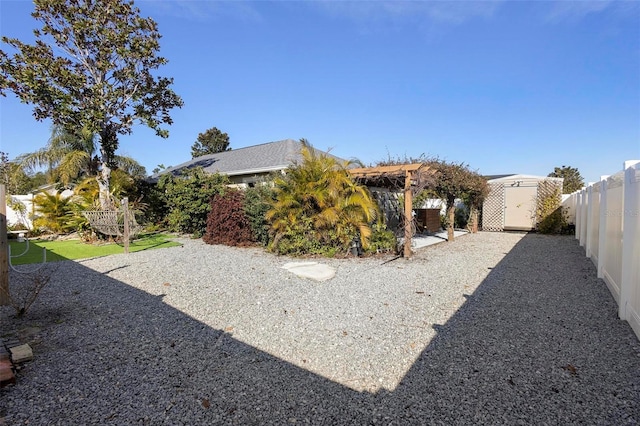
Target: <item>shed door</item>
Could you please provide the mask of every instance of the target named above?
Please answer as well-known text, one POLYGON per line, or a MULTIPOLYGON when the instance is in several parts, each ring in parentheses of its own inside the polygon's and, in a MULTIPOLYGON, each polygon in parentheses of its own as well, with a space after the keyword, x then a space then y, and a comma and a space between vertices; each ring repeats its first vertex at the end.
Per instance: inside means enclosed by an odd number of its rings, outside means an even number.
POLYGON ((505 186, 505 219, 504 228, 511 230, 530 230, 534 229, 534 225, 537 191, 537 186, 515 186, 513 187, 505 186))

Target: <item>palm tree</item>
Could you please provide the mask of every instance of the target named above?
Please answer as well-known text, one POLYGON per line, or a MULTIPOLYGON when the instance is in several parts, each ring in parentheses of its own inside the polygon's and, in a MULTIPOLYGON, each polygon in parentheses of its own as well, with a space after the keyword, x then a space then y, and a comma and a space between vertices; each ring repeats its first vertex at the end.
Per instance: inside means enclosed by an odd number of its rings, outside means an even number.
POLYGON ((323 245, 336 246, 346 249, 355 236, 360 236, 364 247, 368 245, 371 229, 370 224, 378 217, 379 209, 366 187, 356 184, 346 170, 354 163, 350 161, 342 162, 331 156, 317 153, 306 140, 302 139, 302 163, 290 166, 283 175, 275 179, 276 198, 266 216, 271 224, 274 240, 271 246, 277 251, 281 238, 311 238, 323 245))
MULTIPOLYGON (((63 127, 53 125, 52 130, 52 135, 45 147, 35 152, 21 155, 17 159, 24 168, 31 169, 46 167, 49 181, 51 183, 61 183, 66 187, 90 177, 95 179, 99 176, 100 166, 100 160, 97 154, 97 136, 84 128, 74 134, 63 127)), ((115 156, 115 169, 120 169, 131 176, 140 178, 146 175, 145 168, 132 158, 124 156, 115 156)))
POLYGON ((65 187, 80 177, 97 175, 98 169, 98 159, 95 155, 96 147, 95 136, 86 130, 82 130, 76 134, 69 132, 62 127, 53 125, 51 136, 46 146, 35 152, 21 155, 17 159, 23 167, 31 170, 42 167, 47 168, 49 183, 61 182, 65 187))
POLYGON ((42 228, 58 234, 65 233, 69 230, 68 220, 72 211, 72 201, 71 197, 64 197, 59 191, 53 194, 42 192, 35 196, 34 203, 39 214, 39 216, 34 219, 33 223, 35 229, 42 228))

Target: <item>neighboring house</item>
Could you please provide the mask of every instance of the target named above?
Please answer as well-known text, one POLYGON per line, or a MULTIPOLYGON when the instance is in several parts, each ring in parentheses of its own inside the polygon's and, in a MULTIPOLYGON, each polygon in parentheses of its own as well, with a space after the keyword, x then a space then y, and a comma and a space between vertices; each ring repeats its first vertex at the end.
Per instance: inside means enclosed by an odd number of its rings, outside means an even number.
POLYGON ((551 190, 558 188, 562 194, 563 178, 557 178, 519 174, 509 175, 487 176, 490 192, 483 203, 482 214, 482 230, 487 231, 501 231, 508 230, 529 231, 536 228, 536 212, 538 199, 547 195, 551 190))
MULTIPOLYGON (((212 174, 219 173, 227 176, 233 185, 239 187, 251 187, 267 178, 270 173, 282 171, 296 162, 302 162, 302 143, 291 139, 267 143, 201 156, 178 165, 161 171, 151 176, 149 180, 156 183, 163 174, 170 173, 178 176, 182 171, 196 167, 201 167, 207 172, 212 174)), ((314 148, 316 153, 329 155, 341 161, 345 160, 314 148)))

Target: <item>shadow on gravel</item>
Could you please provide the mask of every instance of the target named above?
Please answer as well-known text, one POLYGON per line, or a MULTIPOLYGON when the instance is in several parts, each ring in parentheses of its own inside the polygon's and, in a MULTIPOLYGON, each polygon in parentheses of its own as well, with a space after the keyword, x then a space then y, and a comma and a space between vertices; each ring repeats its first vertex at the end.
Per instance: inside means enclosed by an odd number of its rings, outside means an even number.
POLYGON ((73 262, 64 262, 64 275, 84 278, 75 282, 55 283, 46 291, 64 292, 66 302, 59 306, 35 305, 27 318, 8 325, 18 329, 41 329, 42 340, 35 333, 29 337, 37 357, 18 374, 18 384, 0 390, 0 424, 46 424, 280 424, 309 422, 315 424, 492 424, 636 424, 640 419, 640 349, 629 326, 617 319, 615 304, 604 283, 596 278, 595 269, 573 238, 526 235, 492 271, 466 303, 447 323, 437 327, 438 333, 393 392, 360 393, 295 366, 238 341, 224 331, 213 329, 162 302, 162 296, 150 295, 73 262))

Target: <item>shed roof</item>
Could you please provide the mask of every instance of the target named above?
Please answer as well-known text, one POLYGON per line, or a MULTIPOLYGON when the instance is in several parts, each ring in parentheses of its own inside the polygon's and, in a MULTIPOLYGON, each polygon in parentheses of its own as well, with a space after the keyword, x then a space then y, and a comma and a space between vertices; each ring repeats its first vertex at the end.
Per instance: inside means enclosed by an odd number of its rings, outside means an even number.
POLYGON ((497 183, 506 181, 519 180, 534 180, 538 181, 547 180, 556 180, 563 181, 563 178, 550 177, 544 176, 529 175, 523 174, 515 174, 511 175, 504 175, 500 177, 488 180, 489 183, 497 183))

